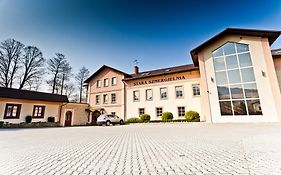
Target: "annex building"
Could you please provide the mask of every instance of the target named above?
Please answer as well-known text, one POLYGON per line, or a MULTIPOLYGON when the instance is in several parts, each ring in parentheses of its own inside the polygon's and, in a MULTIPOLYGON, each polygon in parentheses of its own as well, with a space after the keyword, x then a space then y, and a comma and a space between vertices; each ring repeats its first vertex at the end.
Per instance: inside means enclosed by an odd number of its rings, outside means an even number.
POLYGON ((189 110, 194 110, 200 113, 200 120, 208 122, 281 122, 281 96, 280 92, 281 74, 281 49, 273 50, 270 47, 279 36, 281 32, 277 31, 242 29, 229 28, 216 35, 189 52, 194 63, 185 65, 142 72, 135 65, 134 74, 129 74, 111 67, 104 65, 85 81, 87 84, 87 102, 90 107, 90 113, 89 122, 95 122, 97 117, 102 113, 110 113, 115 114, 125 119, 138 116, 145 113, 150 114, 152 120, 160 120, 163 112, 172 112, 175 119, 183 118, 185 112, 189 110))

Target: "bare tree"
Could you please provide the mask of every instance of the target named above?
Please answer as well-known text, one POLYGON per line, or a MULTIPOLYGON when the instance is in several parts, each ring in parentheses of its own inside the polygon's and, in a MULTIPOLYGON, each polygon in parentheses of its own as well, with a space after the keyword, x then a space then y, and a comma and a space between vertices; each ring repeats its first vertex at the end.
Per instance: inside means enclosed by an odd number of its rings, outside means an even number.
POLYGON ((48 84, 52 84, 52 93, 55 93, 55 89, 56 90, 58 91, 57 87, 59 83, 58 82, 58 78, 60 74, 62 71, 63 66, 66 62, 66 58, 63 54, 59 53, 55 53, 56 56, 51 59, 48 60, 47 65, 48 63, 48 68, 49 74, 51 74, 53 76, 51 80, 47 81, 48 84))
POLYGON ((79 71, 77 75, 76 74, 75 78, 79 85, 78 84, 79 88, 79 101, 81 104, 83 95, 83 91, 84 85, 83 87, 84 82, 89 75, 89 70, 83 66, 79 71))
POLYGON ((72 74, 72 68, 66 60, 62 67, 62 71, 60 77, 59 75, 60 81, 60 89, 61 87, 60 91, 61 90, 60 94, 62 95, 63 94, 64 86, 66 81, 69 81, 69 79, 72 74))
POLYGON ((23 71, 23 76, 22 76, 19 88, 20 89, 25 88, 23 87, 29 83, 33 82, 33 79, 35 79, 41 76, 44 72, 44 64, 45 60, 44 60, 42 52, 36 47, 31 46, 27 46, 26 48, 25 46, 24 53, 23 60, 22 60, 24 72, 23 71))
POLYGON ((1 41, 0 48, 1 55, 0 58, 0 71, 1 77, 0 75, 1 80, 0 80, 4 87, 13 87, 13 83, 15 79, 15 76, 17 72, 20 67, 20 62, 22 51, 24 47, 24 45, 18 41, 17 41, 13 39, 9 39, 2 42, 1 41))
POLYGON ((30 90, 38 91, 39 89, 42 84, 43 80, 41 77, 34 77, 34 78, 28 81, 27 81, 26 85, 27 83, 27 89, 30 90))
POLYGON ((65 84, 64 88, 65 94, 68 98, 72 98, 74 96, 75 90, 75 85, 72 83, 69 83, 65 84))

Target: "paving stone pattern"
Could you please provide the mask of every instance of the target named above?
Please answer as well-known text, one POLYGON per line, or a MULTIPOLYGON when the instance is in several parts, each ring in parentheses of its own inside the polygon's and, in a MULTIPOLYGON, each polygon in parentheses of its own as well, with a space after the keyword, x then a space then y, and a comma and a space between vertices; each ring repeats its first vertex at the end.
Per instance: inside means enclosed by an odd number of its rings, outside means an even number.
POLYGON ((237 175, 258 175, 262 174, 269 175, 281 175, 281 124, 218 124, 198 123, 184 124, 137 124, 121 126, 97 127, 46 128, 44 129, 0 129, 0 175, 79 175, 98 174, 119 175, 152 174, 181 175, 188 174, 199 175, 203 174, 210 175, 226 174, 237 175))

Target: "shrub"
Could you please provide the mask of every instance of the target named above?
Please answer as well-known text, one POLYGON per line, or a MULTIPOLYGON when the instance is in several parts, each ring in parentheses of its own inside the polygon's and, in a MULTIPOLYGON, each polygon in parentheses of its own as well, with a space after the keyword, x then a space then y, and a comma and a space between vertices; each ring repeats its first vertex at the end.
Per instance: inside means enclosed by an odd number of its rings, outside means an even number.
POLYGON ((141 123, 142 122, 140 118, 136 117, 132 117, 134 118, 130 118, 126 120, 126 123, 141 123))
POLYGON ((32 116, 26 116, 26 123, 31 123, 32 121, 32 116))
POLYGON ((141 121, 146 123, 150 121, 150 115, 148 114, 144 114, 140 115, 140 117, 141 121))
POLYGON ((3 128, 4 126, 4 121, 0 121, 0 128, 3 128))
POLYGON ((161 119, 163 120, 161 121, 168 122, 166 121, 171 121, 173 118, 173 114, 170 112, 164 112, 162 115, 161 119))
POLYGON ((48 117, 47 121, 51 123, 54 123, 55 121, 55 117, 48 117))
POLYGON ((190 110, 191 111, 186 112, 184 118, 185 116, 186 121, 191 122, 200 122, 200 116, 198 112, 190 110))

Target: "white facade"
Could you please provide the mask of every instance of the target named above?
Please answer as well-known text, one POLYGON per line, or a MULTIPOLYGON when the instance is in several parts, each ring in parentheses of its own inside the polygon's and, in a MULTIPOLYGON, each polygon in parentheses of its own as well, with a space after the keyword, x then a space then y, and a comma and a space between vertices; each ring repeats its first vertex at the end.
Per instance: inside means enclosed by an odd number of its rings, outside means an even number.
MULTIPOLYGON (((173 113, 174 119, 183 119, 183 116, 178 116, 178 107, 185 107, 185 112, 192 110, 196 111, 201 113, 200 96, 193 95, 193 91, 192 87, 197 84, 200 88, 200 77, 188 77, 190 76, 188 72, 185 73, 181 73, 172 75, 166 75, 166 77, 170 77, 182 75, 185 75, 185 79, 173 81, 158 83, 139 85, 133 85, 134 83, 127 82, 128 86, 126 91, 127 99, 126 105, 127 107, 127 118, 138 117, 140 108, 144 108, 144 113, 150 115, 152 120, 161 120, 161 116, 157 116, 156 108, 162 108, 164 112, 169 112, 173 113), (176 87, 183 87, 183 97, 176 98, 176 87), (167 98, 161 99, 160 88, 167 88, 167 98), (153 96, 152 100, 146 100, 146 90, 152 89, 153 96), (134 94, 133 96, 134 91, 139 91, 140 97, 138 101, 134 101, 134 94)), ((144 81, 147 79, 143 79, 140 81, 144 81)), ((158 79, 155 76, 154 79, 158 79)), ((163 77, 162 75, 158 77, 163 77)))
POLYGON ((34 105, 35 106, 44 106, 45 108, 44 113, 44 117, 42 118, 34 118, 33 117, 32 122, 46 122, 49 116, 50 117, 55 117, 55 122, 59 121, 60 112, 60 108, 62 104, 62 103, 49 102, 41 101, 26 100, 18 99, 4 98, 0 98, 0 121, 2 121, 12 123, 18 123, 25 122, 26 120, 26 116, 33 116, 34 105), (19 116, 15 118, 5 118, 5 112, 7 103, 8 104, 12 104, 21 105, 20 111, 19 112, 19 116))
MULTIPOLYGON (((124 97, 124 106, 120 106, 120 111, 124 111, 124 119, 136 117, 143 113, 151 115, 151 120, 161 120, 159 113, 168 112, 173 113, 174 119, 182 119, 183 115, 179 116, 179 107, 184 108, 184 112, 191 110, 197 111, 200 115, 200 121, 219 123, 228 122, 281 122, 281 108, 280 79, 281 61, 274 56, 275 60, 273 58, 270 46, 279 36, 281 32, 277 31, 242 29, 234 29, 228 28, 191 51, 191 56, 194 64, 186 67, 178 71, 180 66, 163 69, 149 71, 138 73, 138 66, 134 74, 125 74, 123 81, 125 85, 121 87, 124 97), (233 43, 233 48, 231 52, 224 50, 222 55, 214 56, 213 52, 225 45, 227 47, 231 45, 226 43, 233 43), (200 85, 200 96, 193 96, 193 85, 200 85), (183 96, 180 98, 176 98, 176 87, 183 87, 183 96), (167 98, 161 98, 160 88, 166 88, 167 94, 167 98), (215 67, 215 64, 221 64, 226 67, 220 70, 215 67), (225 72, 225 78, 222 78, 222 72, 225 72), (182 79, 174 78, 182 76, 186 77, 182 79), (222 79, 226 83, 220 84, 222 79), (194 69, 190 69, 192 65, 194 69), (169 72, 171 68, 173 71, 169 72)), ((107 88, 91 91, 87 94, 96 93, 107 93, 107 88)), ((91 96, 88 101, 91 102, 91 96)))
MULTIPOLYGON (((280 106, 279 106, 281 98, 277 79, 272 57, 270 53, 270 50, 267 38, 255 37, 247 37, 231 36, 227 36, 214 44, 208 47, 202 51, 203 60, 200 65, 200 70, 201 74, 205 74, 206 79, 207 83, 207 89, 204 89, 209 99, 210 111, 210 116, 209 121, 216 123, 223 122, 276 122, 280 121, 280 106), (262 115, 221 115, 221 109, 219 103, 218 91, 214 66, 214 59, 212 56, 212 52, 227 42, 231 42, 245 44, 249 45, 249 49, 253 66, 254 74, 258 92, 262 111, 262 115)), ((207 100, 206 98, 201 100, 207 100)))

